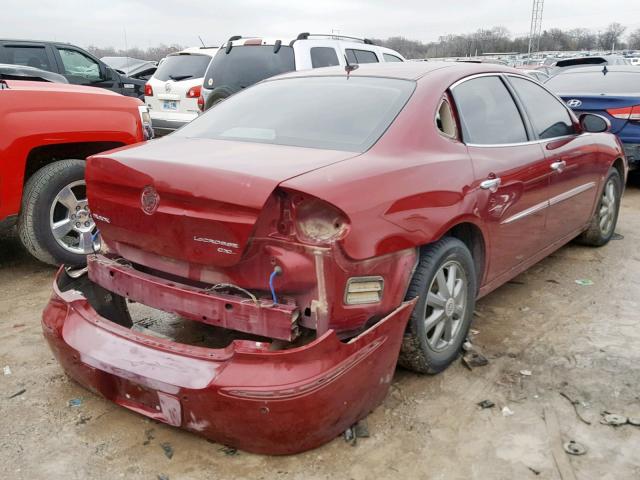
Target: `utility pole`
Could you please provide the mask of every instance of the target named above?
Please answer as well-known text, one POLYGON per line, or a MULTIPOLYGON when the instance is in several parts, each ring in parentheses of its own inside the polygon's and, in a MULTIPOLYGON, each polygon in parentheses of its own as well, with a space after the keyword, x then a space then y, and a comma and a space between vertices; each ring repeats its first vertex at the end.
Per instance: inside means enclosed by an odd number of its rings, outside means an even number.
POLYGON ((529 38, 528 53, 529 58, 533 52, 534 53, 539 51, 540 39, 542 28, 542 19, 544 0, 533 0, 533 4, 531 18, 531 22, 529 38))

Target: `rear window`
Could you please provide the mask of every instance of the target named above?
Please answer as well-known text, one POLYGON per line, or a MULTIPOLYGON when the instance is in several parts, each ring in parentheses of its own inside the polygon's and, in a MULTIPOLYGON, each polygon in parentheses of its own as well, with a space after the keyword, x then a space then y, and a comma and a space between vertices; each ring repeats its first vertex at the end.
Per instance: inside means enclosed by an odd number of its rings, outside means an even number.
POLYGON ((385 53, 383 53, 383 57, 386 62, 403 62, 403 60, 397 56, 391 54, 385 53))
POLYGON ((178 81, 196 78, 202 78, 212 58, 208 55, 188 54, 169 55, 160 65, 153 76, 155 78, 162 81, 166 81, 171 80, 178 81))
POLYGON ((295 70, 294 52, 292 47, 286 46, 281 46, 277 53, 273 53, 275 49, 273 45, 263 45, 257 46, 252 45, 248 46, 234 46, 227 55, 224 48, 220 49, 212 61, 205 78, 204 87, 210 89, 223 86, 231 87, 235 90, 245 88, 267 78, 283 73, 295 70))
POLYGON ((7 63, 12 64, 32 67, 44 70, 54 71, 51 65, 46 51, 44 47, 32 46, 13 46, 7 45, 5 48, 7 63))
POLYGON ((632 94, 637 95, 640 84, 640 72, 614 72, 609 70, 606 75, 600 70, 593 72, 579 72, 567 73, 553 76, 545 82, 545 86, 551 90, 559 94, 632 94))
POLYGON ((262 83, 218 104, 174 134, 181 137, 207 138, 359 152, 364 152, 373 145, 390 125, 410 97, 415 87, 415 82, 405 80, 367 77, 321 77, 291 78, 262 83))

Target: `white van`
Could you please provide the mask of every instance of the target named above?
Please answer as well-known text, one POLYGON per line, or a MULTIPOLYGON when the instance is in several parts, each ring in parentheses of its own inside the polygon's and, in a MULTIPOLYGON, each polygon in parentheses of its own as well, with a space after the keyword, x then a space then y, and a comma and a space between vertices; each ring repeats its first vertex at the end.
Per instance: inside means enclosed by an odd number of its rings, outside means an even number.
POLYGON ((145 102, 149 110, 154 130, 156 136, 167 134, 184 125, 196 117, 199 113, 198 100, 200 98, 204 75, 212 58, 217 52, 219 48, 199 47, 194 47, 169 55, 161 61, 156 71, 145 86, 145 102))

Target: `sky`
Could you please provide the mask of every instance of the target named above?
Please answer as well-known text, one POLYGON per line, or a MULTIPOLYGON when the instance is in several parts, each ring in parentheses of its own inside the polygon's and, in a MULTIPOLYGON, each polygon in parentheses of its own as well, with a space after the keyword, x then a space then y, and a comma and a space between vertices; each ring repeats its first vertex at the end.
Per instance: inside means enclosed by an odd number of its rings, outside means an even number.
MULTIPOLYGON (((4 38, 15 38, 63 41, 86 47, 90 45, 121 48, 135 46, 145 48, 163 43, 190 46, 200 45, 199 35, 207 45, 218 45, 232 35, 257 36, 282 38, 295 37, 299 32, 331 33, 370 38, 385 38, 398 35, 425 42, 437 40, 440 36, 452 33, 469 33, 481 28, 504 26, 514 35, 528 35, 530 24, 531 0, 279 0, 229 0, 223 1, 183 0, 3 0, 0 15, 0 35, 4 38)), ((589 28, 596 31, 605 29, 610 22, 619 22, 628 27, 627 32, 640 28, 640 0, 545 0, 542 28, 589 28)))

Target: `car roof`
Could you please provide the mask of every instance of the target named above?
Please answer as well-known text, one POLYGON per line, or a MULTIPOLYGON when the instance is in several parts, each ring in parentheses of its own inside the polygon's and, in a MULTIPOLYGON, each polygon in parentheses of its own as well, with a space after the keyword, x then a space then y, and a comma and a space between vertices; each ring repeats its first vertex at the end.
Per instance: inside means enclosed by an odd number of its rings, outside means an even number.
POLYGON ((45 40, 21 39, 6 39, 0 38, 0 42, 15 43, 30 43, 53 44, 63 44, 65 45, 76 46, 68 42, 57 41, 45 40))
MULTIPOLYGON (((408 80, 417 80, 423 77, 445 71, 449 74, 457 73, 461 77, 483 73, 513 73, 522 75, 522 72, 515 69, 497 64, 458 62, 431 61, 423 62, 394 62, 361 64, 349 74, 355 77, 363 76, 393 78, 408 80)), ((337 66, 290 72, 268 79, 279 79, 297 77, 332 76, 342 76, 346 75, 345 67, 337 66)))
POLYGON ((580 74, 584 74, 598 72, 602 72, 606 65, 607 72, 612 73, 618 73, 622 72, 627 73, 640 73, 638 67, 630 65, 608 65, 602 64, 600 65, 590 66, 586 67, 574 68, 568 68, 558 72, 553 76, 569 75, 580 74))

